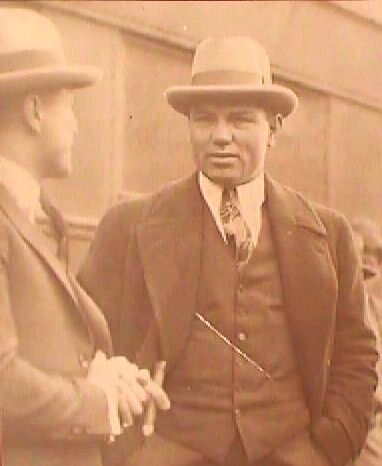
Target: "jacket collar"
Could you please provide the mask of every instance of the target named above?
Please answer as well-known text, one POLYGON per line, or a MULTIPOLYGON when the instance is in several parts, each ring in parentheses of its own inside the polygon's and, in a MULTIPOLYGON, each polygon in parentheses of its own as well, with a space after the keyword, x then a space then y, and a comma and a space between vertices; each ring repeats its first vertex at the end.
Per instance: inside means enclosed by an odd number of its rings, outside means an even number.
POLYGON ((46 239, 36 226, 30 222, 25 214, 18 206, 6 189, 0 184, 0 208, 24 239, 35 251, 55 274, 75 302, 77 302, 77 297, 73 291, 64 268, 59 260, 46 246, 46 239))

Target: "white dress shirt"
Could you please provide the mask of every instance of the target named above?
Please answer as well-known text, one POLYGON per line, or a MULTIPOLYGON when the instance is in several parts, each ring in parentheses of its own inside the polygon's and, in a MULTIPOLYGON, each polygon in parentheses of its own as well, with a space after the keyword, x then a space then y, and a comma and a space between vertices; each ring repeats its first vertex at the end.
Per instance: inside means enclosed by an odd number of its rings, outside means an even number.
MULTIPOLYGON (((250 230, 254 246, 256 247, 261 227, 261 208, 264 201, 264 174, 262 173, 255 178, 244 184, 236 186, 240 203, 241 212, 244 219, 250 230)), ((211 212, 218 229, 226 243, 227 241, 220 215, 220 209, 223 190, 223 187, 213 182, 201 172, 199 174, 199 184, 202 195, 211 212)))

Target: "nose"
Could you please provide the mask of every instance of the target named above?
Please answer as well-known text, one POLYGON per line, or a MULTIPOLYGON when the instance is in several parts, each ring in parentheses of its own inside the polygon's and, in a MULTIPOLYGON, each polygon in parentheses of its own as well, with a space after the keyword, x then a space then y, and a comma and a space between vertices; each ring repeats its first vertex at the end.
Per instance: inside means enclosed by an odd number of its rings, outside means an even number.
POLYGON ((212 142, 219 146, 225 146, 231 143, 232 139, 232 130, 228 124, 224 119, 219 119, 216 124, 212 131, 211 136, 211 138, 212 142))

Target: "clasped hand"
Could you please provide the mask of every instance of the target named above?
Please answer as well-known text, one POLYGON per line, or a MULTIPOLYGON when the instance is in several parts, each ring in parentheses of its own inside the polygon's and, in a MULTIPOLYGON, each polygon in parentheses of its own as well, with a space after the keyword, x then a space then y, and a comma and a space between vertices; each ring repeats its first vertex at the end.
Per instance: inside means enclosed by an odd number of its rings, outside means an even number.
POLYGON ((133 416, 139 416, 143 414, 145 406, 149 400, 153 400, 159 409, 166 410, 170 408, 170 401, 167 395, 160 385, 153 381, 148 370, 144 369, 139 369, 136 365, 131 363, 124 357, 118 356, 107 359, 103 352, 99 351, 91 363, 88 376, 89 380, 99 386, 110 391, 114 394, 114 399, 118 400, 118 408, 124 427, 128 426, 132 424, 133 416))

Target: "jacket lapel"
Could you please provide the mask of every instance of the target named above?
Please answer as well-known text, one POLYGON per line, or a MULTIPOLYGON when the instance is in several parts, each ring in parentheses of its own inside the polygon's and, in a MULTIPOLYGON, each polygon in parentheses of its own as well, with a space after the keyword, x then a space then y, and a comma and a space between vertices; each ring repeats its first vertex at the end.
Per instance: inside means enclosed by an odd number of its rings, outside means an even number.
POLYGON ((150 217, 150 221, 142 224, 137 227, 138 246, 144 271, 145 280, 158 327, 161 347, 169 369, 173 366, 184 345, 191 326, 191 321, 195 312, 198 289, 198 281, 200 273, 200 266, 202 223, 202 200, 195 174, 181 184, 172 192, 171 198, 161 205, 160 199, 158 205, 150 217))
POLYGON ((277 250, 285 308, 288 315, 288 320, 308 402, 311 409, 316 409, 320 401, 317 397, 321 396, 320 384, 323 379, 326 368, 325 359, 328 351, 334 323, 337 283, 336 274, 330 255, 325 227, 318 216, 302 198, 267 178, 266 189, 271 228, 277 250))
POLYGON ((110 356, 113 354, 112 341, 108 325, 104 316, 98 307, 95 303, 80 286, 75 278, 70 274, 67 275, 77 296, 78 300, 78 307, 89 330, 89 332, 94 342, 95 347, 102 350, 106 355, 110 356))
POLYGON ((36 226, 30 223, 24 214, 17 206, 4 187, 0 185, 0 208, 24 239, 45 263, 54 274, 73 300, 83 319, 89 331, 89 335, 94 341, 96 346, 108 354, 112 352, 111 338, 107 324, 103 315, 98 308, 79 286, 74 277, 67 273, 64 266, 49 249, 46 245, 46 239, 36 226))
POLYGON ((0 185, 0 208, 17 230, 23 238, 35 251, 46 264, 54 273, 75 302, 77 303, 77 298, 69 282, 65 269, 59 260, 46 246, 46 239, 36 226, 30 223, 26 217, 13 200, 4 187, 0 185))

